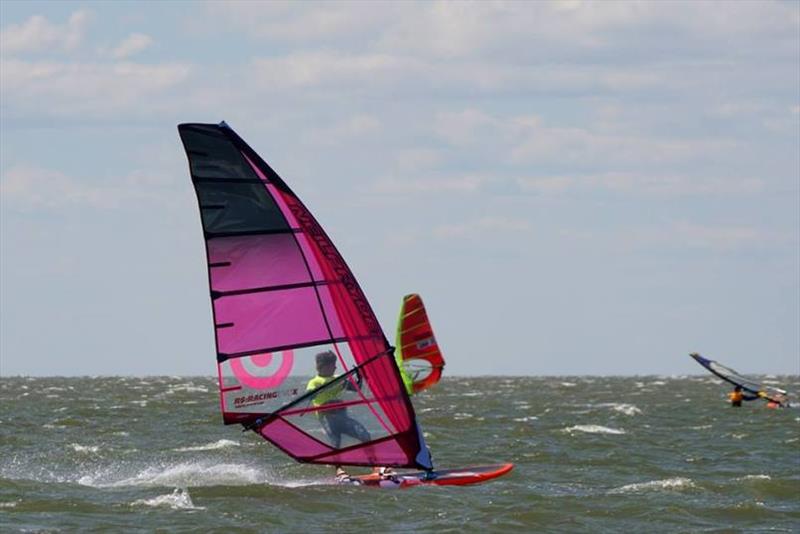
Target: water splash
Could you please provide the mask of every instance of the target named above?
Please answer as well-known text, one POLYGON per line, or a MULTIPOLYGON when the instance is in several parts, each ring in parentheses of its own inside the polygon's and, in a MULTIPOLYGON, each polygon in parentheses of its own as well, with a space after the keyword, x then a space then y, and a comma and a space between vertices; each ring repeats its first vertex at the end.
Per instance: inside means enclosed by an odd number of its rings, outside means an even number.
POLYGON ((176 510, 203 510, 206 508, 194 506, 188 491, 182 488, 177 488, 170 494, 162 495, 149 499, 142 499, 134 501, 131 506, 166 507, 176 510))
POLYGON ((221 439, 215 442, 202 445, 186 447, 177 448, 172 450, 180 452, 206 451, 213 450, 217 450, 232 447, 238 447, 241 445, 238 442, 226 439, 221 439))

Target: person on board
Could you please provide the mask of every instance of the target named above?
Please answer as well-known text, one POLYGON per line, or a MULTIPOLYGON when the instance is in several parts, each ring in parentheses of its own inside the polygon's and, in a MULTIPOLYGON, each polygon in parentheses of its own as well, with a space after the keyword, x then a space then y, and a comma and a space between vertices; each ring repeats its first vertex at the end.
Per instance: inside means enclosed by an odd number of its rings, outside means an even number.
MULTIPOLYGON (((340 396, 344 391, 357 391, 361 383, 361 376, 356 372, 356 381, 355 385, 350 379, 341 380, 336 384, 327 388, 322 387, 337 379, 335 374, 337 357, 331 350, 316 354, 316 363, 317 375, 308 382, 306 390, 311 391, 324 388, 313 397, 311 404, 316 408, 320 408, 316 413, 322 426, 329 438, 334 448, 339 448, 343 435, 350 436, 362 442, 368 441, 372 438, 362 424, 348 415, 346 406, 325 409, 325 405, 334 405, 342 403, 340 396)), ((336 466, 336 476, 338 480, 346 480, 350 477, 341 466, 336 466)))
POLYGON ((742 387, 737 385, 732 392, 730 392, 728 396, 732 407, 741 407, 743 401, 750 401, 755 400, 761 397, 758 395, 747 395, 742 391, 742 387))

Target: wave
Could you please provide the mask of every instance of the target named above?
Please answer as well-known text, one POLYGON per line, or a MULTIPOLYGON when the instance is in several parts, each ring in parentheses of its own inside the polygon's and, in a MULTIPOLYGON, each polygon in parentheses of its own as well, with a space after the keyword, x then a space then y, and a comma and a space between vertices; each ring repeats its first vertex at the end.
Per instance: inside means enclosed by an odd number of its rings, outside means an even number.
POLYGON ((241 486, 255 484, 289 487, 299 487, 329 483, 329 480, 285 480, 275 476, 271 470, 260 467, 234 463, 219 464, 210 462, 186 462, 170 465, 152 465, 132 476, 119 478, 126 469, 115 468, 80 477, 76 482, 82 485, 94 487, 178 487, 241 486))
POLYGON ((736 480, 742 481, 751 480, 771 480, 771 476, 763 474, 759 474, 757 475, 747 475, 742 477, 738 477, 736 480))
POLYGON ((177 385, 171 386, 166 390, 165 394, 188 393, 206 393, 210 390, 204 386, 196 386, 192 384, 187 384, 185 385, 177 385))
POLYGON ((170 494, 162 495, 149 499, 142 499, 134 501, 131 505, 136 506, 164 507, 168 507, 174 510, 204 510, 204 507, 198 507, 194 505, 187 490, 177 488, 170 494))
POLYGON ((99 452, 100 448, 99 446, 86 446, 75 443, 71 443, 70 446, 75 452, 86 453, 95 453, 99 452))
POLYGON ((231 440, 221 439, 215 442, 197 446, 184 447, 172 449, 179 452, 206 451, 211 450, 217 450, 229 447, 237 447, 241 445, 239 443, 231 440))
POLYGON ((618 435, 627 433, 624 429, 618 429, 597 425, 575 425, 575 426, 564 428, 563 431, 571 434, 575 432, 610 434, 618 435))
POLYGON ((606 408, 604 407, 612 408, 613 410, 624 414, 630 416, 642 414, 642 411, 636 406, 632 404, 622 403, 600 403, 600 404, 591 405, 595 407, 606 408))
POLYGON ((676 477, 662 480, 656 480, 640 483, 635 483, 626 485, 610 490, 608 494, 614 494, 637 493, 653 491, 677 491, 695 488, 697 487, 691 479, 680 477, 676 477))

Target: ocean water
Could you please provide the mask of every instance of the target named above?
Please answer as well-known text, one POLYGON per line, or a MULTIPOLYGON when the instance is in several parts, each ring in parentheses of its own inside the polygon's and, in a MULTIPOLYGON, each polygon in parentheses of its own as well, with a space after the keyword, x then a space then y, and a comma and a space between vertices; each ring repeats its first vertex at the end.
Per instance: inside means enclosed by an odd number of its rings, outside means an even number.
MULTIPOLYGON (((413 399, 436 464, 441 468, 511 461, 517 466, 509 475, 486 484, 469 487, 427 487, 393 491, 333 485, 331 467, 298 465, 254 434, 221 423, 214 377, 0 378, 0 532, 124 531, 350 532, 465 532, 589 532, 800 532, 800 409, 767 410, 759 400, 734 410, 725 404, 726 387, 711 377, 515 377, 445 378, 438 386, 413 399)), ((767 377, 796 393, 800 388, 800 377, 767 377)))

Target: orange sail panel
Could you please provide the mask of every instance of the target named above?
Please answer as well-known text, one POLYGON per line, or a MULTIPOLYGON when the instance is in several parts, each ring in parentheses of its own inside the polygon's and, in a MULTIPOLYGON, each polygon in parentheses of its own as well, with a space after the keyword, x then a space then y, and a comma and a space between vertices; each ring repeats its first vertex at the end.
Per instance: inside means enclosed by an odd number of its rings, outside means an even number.
POLYGON ((404 296, 399 316, 396 343, 396 357, 409 393, 415 393, 433 386, 440 380, 443 368, 445 363, 432 329, 430 322, 421 297, 417 293, 404 296))

